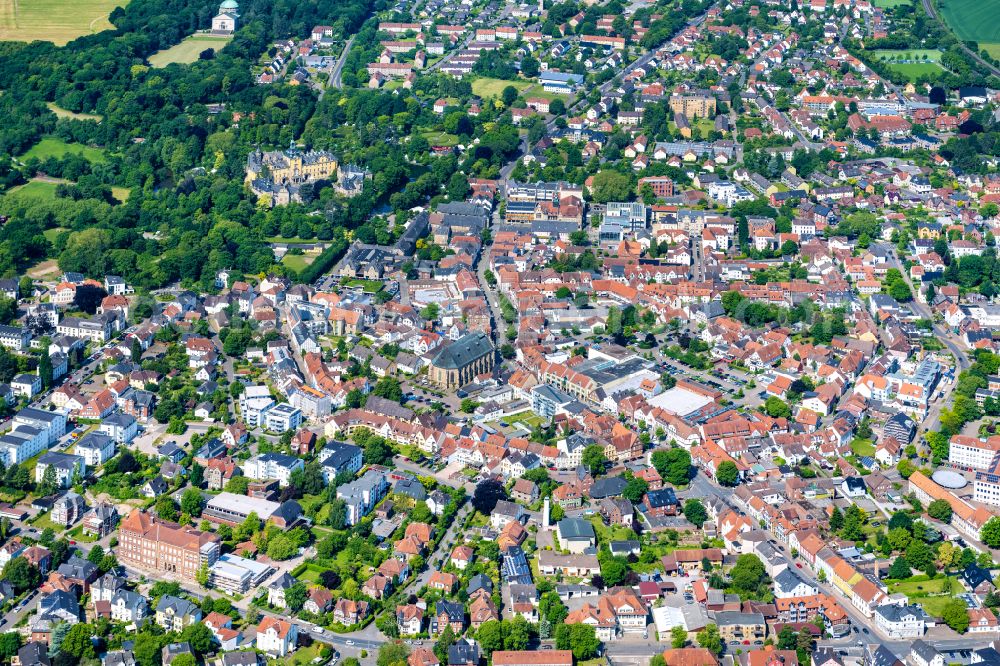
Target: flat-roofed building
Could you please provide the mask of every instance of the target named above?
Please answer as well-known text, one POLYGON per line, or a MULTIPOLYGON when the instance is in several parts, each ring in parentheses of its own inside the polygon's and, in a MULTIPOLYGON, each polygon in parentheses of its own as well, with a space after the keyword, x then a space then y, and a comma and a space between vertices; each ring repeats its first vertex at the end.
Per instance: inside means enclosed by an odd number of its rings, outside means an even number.
POLYGON ((232 595, 238 594, 243 595, 252 587, 258 586, 266 580, 274 570, 268 565, 232 554, 224 554, 209 568, 209 581, 212 586, 232 595))

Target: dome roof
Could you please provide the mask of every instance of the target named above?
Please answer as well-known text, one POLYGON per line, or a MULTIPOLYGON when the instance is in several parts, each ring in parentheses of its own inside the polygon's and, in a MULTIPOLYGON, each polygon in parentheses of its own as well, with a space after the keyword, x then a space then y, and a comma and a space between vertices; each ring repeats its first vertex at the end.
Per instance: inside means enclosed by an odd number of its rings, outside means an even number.
POLYGON ((238 3, 234 0, 224 0, 220 5, 220 9, 238 9, 238 3))

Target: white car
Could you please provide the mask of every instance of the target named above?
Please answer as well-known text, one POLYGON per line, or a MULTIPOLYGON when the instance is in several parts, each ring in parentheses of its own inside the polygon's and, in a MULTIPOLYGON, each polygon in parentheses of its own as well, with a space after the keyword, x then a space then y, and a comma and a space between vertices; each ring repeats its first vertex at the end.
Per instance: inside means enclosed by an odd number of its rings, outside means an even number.
POLYGON ((345 641, 346 645, 351 646, 352 646, 356 643, 353 640, 349 639, 345 641))

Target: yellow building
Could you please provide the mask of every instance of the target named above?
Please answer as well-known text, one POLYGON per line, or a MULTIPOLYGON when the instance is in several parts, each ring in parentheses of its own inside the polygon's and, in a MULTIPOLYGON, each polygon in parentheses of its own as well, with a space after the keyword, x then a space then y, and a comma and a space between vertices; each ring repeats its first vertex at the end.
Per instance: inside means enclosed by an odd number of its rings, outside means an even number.
POLYGON ((671 111, 675 114, 683 114, 688 119, 704 117, 713 118, 716 114, 716 100, 714 96, 707 94, 697 93, 699 94, 678 94, 672 95, 669 99, 669 104, 671 111))
POLYGON ((288 184, 329 178, 337 173, 338 162, 335 156, 327 151, 302 151, 293 145, 288 150, 268 152, 254 151, 247 157, 246 182, 250 183, 259 179, 266 179, 276 184, 288 184))

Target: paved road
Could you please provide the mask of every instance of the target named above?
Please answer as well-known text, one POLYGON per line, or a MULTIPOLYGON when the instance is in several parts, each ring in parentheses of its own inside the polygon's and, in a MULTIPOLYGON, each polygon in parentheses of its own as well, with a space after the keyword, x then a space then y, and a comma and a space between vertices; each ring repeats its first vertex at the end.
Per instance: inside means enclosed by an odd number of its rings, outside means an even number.
POLYGON ((324 90, 320 92, 320 98, 321 100, 327 89, 331 88, 335 88, 339 89, 343 87, 342 80, 342 72, 356 35, 352 35, 345 45, 342 53, 336 64, 330 74, 327 86, 324 90))
MULTIPOLYGON (((974 51, 970 49, 959 39, 960 47, 975 61, 981 66, 985 68, 991 73, 996 76, 1000 76, 1000 69, 987 62, 974 51)), ((939 23, 945 30, 951 32, 951 30, 947 23, 941 19, 934 8, 932 0, 921 0, 924 9, 928 16, 939 23)))

